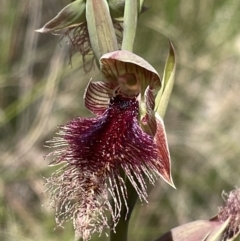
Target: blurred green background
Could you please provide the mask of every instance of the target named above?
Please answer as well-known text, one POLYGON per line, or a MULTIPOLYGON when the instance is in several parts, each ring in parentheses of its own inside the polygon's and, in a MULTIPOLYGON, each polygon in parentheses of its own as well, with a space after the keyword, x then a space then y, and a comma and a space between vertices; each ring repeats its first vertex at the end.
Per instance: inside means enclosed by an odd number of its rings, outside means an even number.
MULTIPOLYGON (((222 190, 229 191, 240 184, 240 167, 239 163, 240 151, 240 30, 240 0, 210 0, 206 1, 180 0, 145 0, 146 6, 151 7, 140 18, 135 48, 135 52, 147 60, 162 74, 168 51, 168 37, 174 43, 177 55, 177 65, 176 82, 165 120, 172 160, 172 172, 177 191, 160 180, 157 185, 149 188, 149 204, 138 203, 132 215, 129 232, 129 241, 148 241, 153 240, 172 227, 198 219, 207 219, 216 214, 223 201, 221 196, 222 190)), ((70 1, 66 0, 29 0, 21 1, 1 0, 0 5, 0 174, 0 241, 24 241, 33 240, 40 241, 75 240, 71 223, 66 224, 65 229, 55 228, 54 213, 47 205, 48 199, 45 189, 43 176, 49 176, 52 170, 48 165, 49 161, 42 158, 50 151, 42 145, 54 135, 57 125, 63 124, 79 115, 91 115, 81 102, 84 88, 91 77, 98 79, 97 69, 85 74, 82 67, 80 54, 75 54, 70 63, 67 39, 60 41, 60 37, 49 34, 44 35, 34 32, 58 13, 70 1)), ((100 237, 94 236, 93 240, 107 240, 105 233, 100 237)))

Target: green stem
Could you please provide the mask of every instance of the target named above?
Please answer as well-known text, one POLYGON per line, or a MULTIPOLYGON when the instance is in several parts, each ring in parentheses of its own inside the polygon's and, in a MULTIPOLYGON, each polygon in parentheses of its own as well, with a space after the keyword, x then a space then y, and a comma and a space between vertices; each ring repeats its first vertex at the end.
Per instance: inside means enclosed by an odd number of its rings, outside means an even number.
MULTIPOLYGON (((125 180, 128 196, 127 203, 128 207, 128 211, 125 205, 122 206, 122 207, 120 220, 119 220, 118 224, 115 229, 115 232, 111 231, 110 234, 110 241, 127 241, 128 229, 128 227, 131 215, 138 197, 138 196, 134 188, 131 183, 128 179, 125 174, 122 173, 122 176, 125 180)), ((136 33, 137 24, 139 11, 139 0, 126 0, 125 2, 124 15, 124 32, 123 37, 122 48, 123 50, 127 50, 132 52, 133 48, 134 41, 136 33)), ((124 204, 124 199, 122 202, 124 204)))
POLYGON ((123 37, 122 48, 123 50, 127 50, 132 52, 133 48, 134 41, 136 33, 137 23, 138 19, 139 7, 139 0, 127 0, 125 1, 124 18, 124 32, 123 37))
POLYGON ((110 241, 127 241, 128 229, 129 220, 124 220, 126 219, 122 218, 124 216, 121 216, 120 220, 115 230, 115 232, 111 231, 110 234, 110 241))
MULTIPOLYGON (((135 190, 130 181, 126 178, 125 174, 124 174, 126 186, 127 187, 128 199, 127 198, 128 211, 124 205, 122 206, 121 215, 118 225, 115 229, 115 232, 111 231, 110 234, 110 241, 127 241, 128 229, 128 227, 131 215, 138 197, 138 196, 135 190)), ((123 204, 124 202, 122 199, 122 202, 123 204)))

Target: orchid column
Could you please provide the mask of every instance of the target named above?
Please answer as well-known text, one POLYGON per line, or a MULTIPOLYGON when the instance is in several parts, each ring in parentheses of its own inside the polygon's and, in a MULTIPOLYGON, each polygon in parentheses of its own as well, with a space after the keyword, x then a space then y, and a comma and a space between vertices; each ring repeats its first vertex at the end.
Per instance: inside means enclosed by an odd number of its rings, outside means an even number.
POLYGON ((56 149, 47 156, 54 156, 51 165, 62 165, 47 181, 55 210, 57 223, 61 226, 66 219, 72 219, 76 231, 84 240, 90 240, 91 234, 95 232, 102 233, 107 228, 111 229, 110 239, 116 241, 127 241, 127 234, 128 222, 137 197, 142 201, 148 202, 147 181, 153 184, 160 178, 174 187, 171 175, 171 162, 163 120, 164 115, 172 88, 175 68, 175 61, 173 48, 170 43, 170 53, 166 64, 164 76, 162 82, 156 70, 144 59, 132 53, 138 17, 141 10, 143 1, 135 0, 85 0, 77 0, 67 6, 52 20, 43 27, 39 32, 55 31, 62 29, 80 29, 73 37, 73 42, 76 46, 79 43, 79 49, 92 50, 103 77, 98 83, 90 81, 85 91, 84 97, 85 105, 95 116, 91 118, 79 117, 60 127, 57 136, 48 144, 56 149), (122 48, 117 38, 112 18, 124 15, 122 48))

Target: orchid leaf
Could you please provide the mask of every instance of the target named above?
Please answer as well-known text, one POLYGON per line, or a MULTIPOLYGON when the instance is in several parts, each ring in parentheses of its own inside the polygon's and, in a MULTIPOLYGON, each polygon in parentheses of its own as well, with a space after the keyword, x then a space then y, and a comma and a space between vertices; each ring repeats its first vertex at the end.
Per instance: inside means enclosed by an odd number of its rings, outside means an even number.
POLYGON ((69 4, 65 7, 58 13, 56 17, 55 17, 47 23, 40 29, 36 30, 36 32, 46 33, 49 32, 54 32, 59 31, 63 29, 73 27, 82 23, 86 21, 86 17, 85 12, 86 5, 85 0, 78 0, 69 4))
POLYGON ((174 83, 174 79, 176 66, 175 53, 174 48, 172 43, 170 41, 170 48, 168 57, 165 65, 163 77, 162 82, 162 87, 160 91, 158 93, 155 100, 156 106, 155 105, 155 110, 163 119, 167 108, 170 97, 174 83))

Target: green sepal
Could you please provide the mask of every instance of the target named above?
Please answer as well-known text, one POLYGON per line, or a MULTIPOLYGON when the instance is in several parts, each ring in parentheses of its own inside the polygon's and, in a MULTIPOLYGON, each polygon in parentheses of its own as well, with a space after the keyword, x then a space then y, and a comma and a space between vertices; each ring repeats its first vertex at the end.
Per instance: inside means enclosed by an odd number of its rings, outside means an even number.
POLYGON ((175 51, 172 43, 169 40, 170 46, 170 48, 168 57, 165 65, 163 77, 162 82, 162 86, 156 97, 155 102, 156 103, 155 108, 155 110, 163 119, 168 105, 168 103, 170 98, 174 83, 174 81, 176 66, 175 51))

